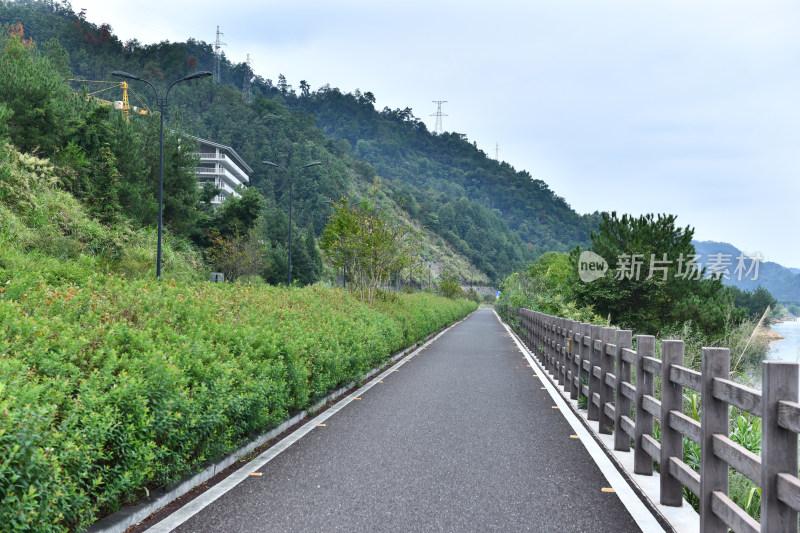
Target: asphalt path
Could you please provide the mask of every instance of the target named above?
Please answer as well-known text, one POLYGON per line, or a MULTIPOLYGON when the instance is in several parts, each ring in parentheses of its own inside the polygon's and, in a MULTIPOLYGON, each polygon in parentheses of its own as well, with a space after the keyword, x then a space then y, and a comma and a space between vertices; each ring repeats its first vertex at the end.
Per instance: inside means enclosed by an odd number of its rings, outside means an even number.
POLYGON ((363 393, 294 443, 244 480, 174 529, 179 532, 350 531, 457 531, 628 532, 641 531, 584 446, 555 405, 554 401, 492 310, 479 310, 363 393))

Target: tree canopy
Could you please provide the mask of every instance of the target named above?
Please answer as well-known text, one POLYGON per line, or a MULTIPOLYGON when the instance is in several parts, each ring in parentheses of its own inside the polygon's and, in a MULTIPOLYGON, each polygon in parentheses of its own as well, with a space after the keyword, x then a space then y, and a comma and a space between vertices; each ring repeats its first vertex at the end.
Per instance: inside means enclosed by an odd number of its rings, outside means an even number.
MULTIPOLYGON (((576 299, 579 304, 590 306, 602 316, 610 316, 612 323, 641 332, 656 334, 666 327, 692 322, 699 329, 710 335, 719 334, 724 330, 727 321, 741 320, 744 316, 742 310, 735 307, 731 294, 723 288, 721 280, 709 278, 694 261, 695 251, 692 243, 693 229, 689 226, 682 228, 676 225, 676 215, 619 216, 603 212, 599 229, 591 234, 592 245, 590 249, 604 259, 610 268, 605 275, 594 281, 574 284, 576 299)), ((580 250, 576 249, 571 254, 575 276, 578 275, 580 250)))

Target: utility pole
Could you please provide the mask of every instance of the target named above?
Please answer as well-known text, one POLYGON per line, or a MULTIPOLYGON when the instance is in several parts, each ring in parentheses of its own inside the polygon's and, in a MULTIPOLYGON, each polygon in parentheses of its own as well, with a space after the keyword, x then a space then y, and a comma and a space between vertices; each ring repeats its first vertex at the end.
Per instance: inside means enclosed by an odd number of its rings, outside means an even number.
POLYGON ((437 134, 441 134, 443 130, 442 129, 442 117, 447 115, 443 113, 441 108, 443 103, 445 103, 448 101, 432 101, 437 104, 437 112, 430 115, 436 117, 434 132, 437 134))
POLYGON ((496 161, 499 161, 499 145, 500 144, 496 143, 495 152, 495 157, 496 161))
POLYGON ((215 52, 214 55, 214 65, 213 78, 215 83, 220 83, 221 81, 220 64, 221 66, 221 47, 226 45, 226 43, 222 42, 221 37, 225 35, 219 31, 219 26, 217 26, 215 46, 214 47, 215 52))

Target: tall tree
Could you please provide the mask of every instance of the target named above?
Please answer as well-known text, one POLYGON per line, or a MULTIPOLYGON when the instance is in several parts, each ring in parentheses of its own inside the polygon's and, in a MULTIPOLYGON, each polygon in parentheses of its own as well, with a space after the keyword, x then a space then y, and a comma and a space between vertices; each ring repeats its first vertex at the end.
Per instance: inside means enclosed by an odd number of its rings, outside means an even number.
POLYGON ((64 77, 54 68, 49 59, 40 54, 32 40, 25 38, 22 23, 9 28, 0 38, 0 99, 12 113, 7 122, 11 139, 18 149, 27 152, 36 152, 46 155, 51 155, 60 143, 67 120, 69 91, 64 82, 64 77))
MULTIPOLYGON (((720 279, 709 279, 695 262, 695 250, 692 244, 693 229, 689 226, 681 228, 676 225, 676 215, 617 216, 616 212, 603 213, 598 230, 591 233, 592 250, 607 262, 609 269, 603 277, 593 281, 574 285, 578 302, 583 305, 591 305, 601 316, 610 316, 613 323, 644 333, 656 334, 666 327, 691 321, 709 335, 720 334, 724 329, 725 321, 732 316, 741 320, 742 313, 734 309, 732 299, 723 289, 720 279)), ((579 269, 579 249, 571 253, 576 277, 579 269)))
POLYGON ((334 205, 334 212, 321 237, 320 246, 328 261, 337 269, 347 268, 348 278, 353 280, 362 300, 372 303, 379 290, 383 289, 392 274, 401 272, 405 269, 416 269, 419 264, 418 236, 410 226, 391 219, 388 213, 379 209, 372 203, 366 199, 354 205, 344 198, 334 205))

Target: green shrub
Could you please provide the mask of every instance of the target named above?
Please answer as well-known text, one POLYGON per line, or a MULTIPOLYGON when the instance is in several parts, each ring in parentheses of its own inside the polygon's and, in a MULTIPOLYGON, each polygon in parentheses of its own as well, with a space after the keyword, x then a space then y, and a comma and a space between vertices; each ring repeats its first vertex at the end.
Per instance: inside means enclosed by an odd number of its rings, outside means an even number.
POLYGON ((411 344, 476 309, 473 302, 449 300, 428 294, 388 295, 370 308, 345 290, 317 287, 283 289, 255 284, 130 280, 114 277, 87 277, 84 283, 53 283, 45 273, 6 274, 0 289, 0 513, 1 522, 19 530, 66 531, 82 529, 99 517, 143 496, 146 490, 168 485, 229 452, 249 438, 281 423, 294 410, 305 409, 336 387, 360 378, 369 369, 384 362, 393 351, 411 344))

